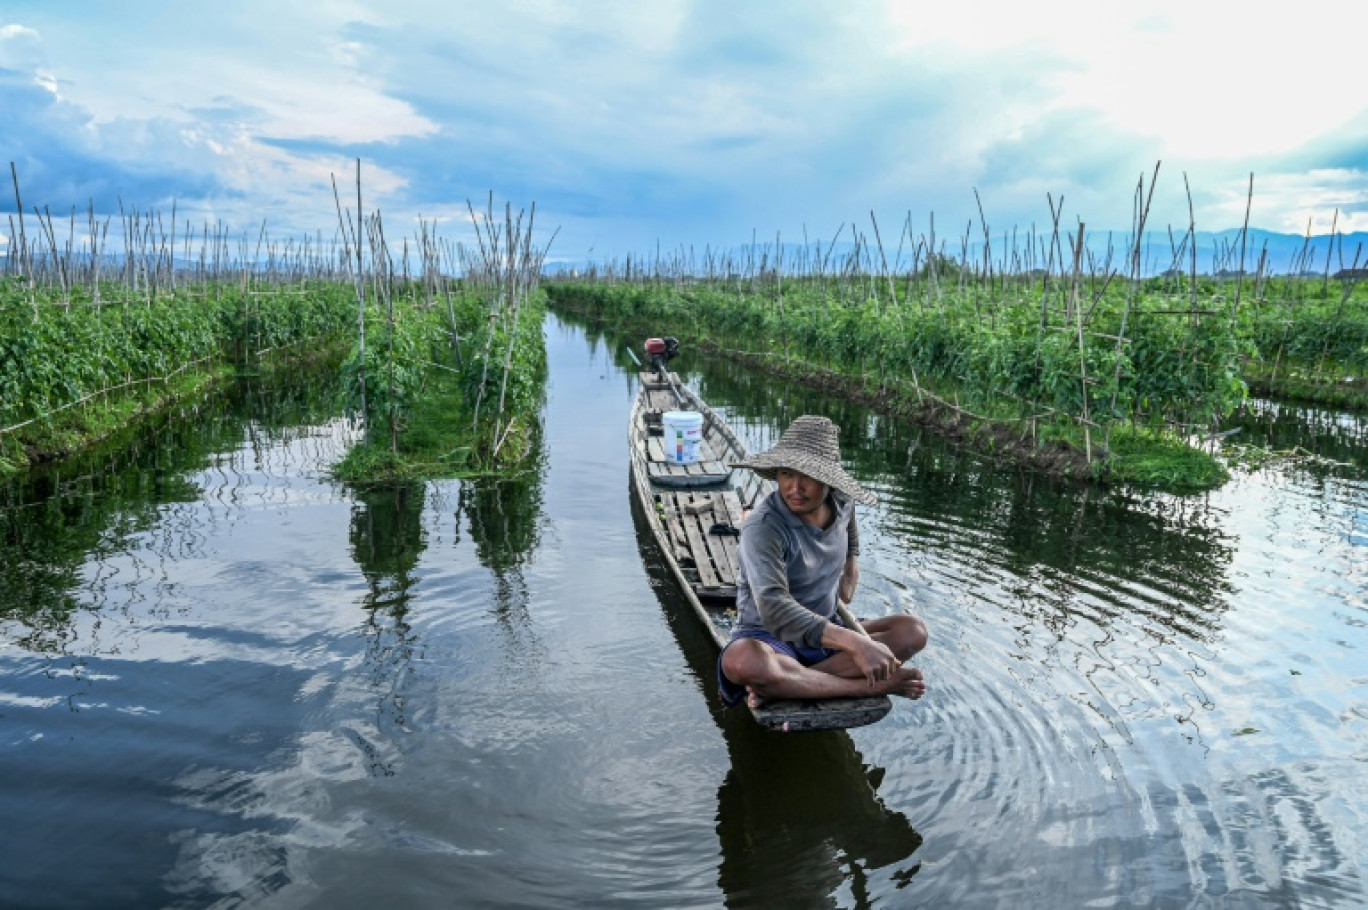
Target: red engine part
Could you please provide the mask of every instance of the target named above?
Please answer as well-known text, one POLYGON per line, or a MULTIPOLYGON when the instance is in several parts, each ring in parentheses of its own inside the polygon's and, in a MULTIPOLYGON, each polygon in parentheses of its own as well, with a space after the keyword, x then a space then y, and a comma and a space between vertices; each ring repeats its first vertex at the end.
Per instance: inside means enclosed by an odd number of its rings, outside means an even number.
POLYGON ((664 354, 666 351, 666 345, 664 339, 657 337, 647 338, 645 344, 645 349, 648 354, 664 354))

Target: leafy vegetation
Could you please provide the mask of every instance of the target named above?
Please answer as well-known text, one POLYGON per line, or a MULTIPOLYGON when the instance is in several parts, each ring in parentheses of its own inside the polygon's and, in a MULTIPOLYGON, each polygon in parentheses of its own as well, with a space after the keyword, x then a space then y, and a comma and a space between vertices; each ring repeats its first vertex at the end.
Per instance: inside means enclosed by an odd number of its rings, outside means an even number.
POLYGON ((216 287, 149 297, 122 293, 120 287, 104 287, 99 304, 74 299, 64 304, 53 290, 36 290, 12 279, 0 283, 0 475, 11 473, 34 462, 64 454, 111 433, 133 417, 185 395, 265 354, 287 351, 314 353, 354 319, 344 286, 322 283, 272 294, 252 294, 235 287, 216 287))
POLYGON ((410 300, 397 303, 392 317, 377 306, 368 309, 368 323, 382 328, 372 333, 363 361, 359 346, 354 344, 343 366, 346 407, 353 416, 362 417, 372 431, 334 470, 338 478, 352 482, 390 482, 408 479, 506 473, 520 468, 534 450, 546 377, 545 348, 541 333, 546 298, 540 291, 527 296, 516 319, 503 317, 476 291, 464 290, 454 294, 446 311, 410 300))
POLYGON ((513 471, 531 452, 546 371, 540 330, 545 298, 536 291, 543 251, 532 247, 532 215, 507 210, 498 221, 492 206, 478 218, 471 207, 478 250, 445 244, 430 224, 420 223, 415 245, 421 273, 412 278, 407 239, 397 267, 378 212, 363 217, 358 160, 355 219, 337 194, 338 239, 272 242, 266 232, 232 239, 221 223, 196 233, 154 213, 121 210, 122 249, 110 254, 107 218, 102 224, 91 211, 78 244, 74 211, 64 244, 49 213, 35 209, 39 230, 29 234, 24 211, 11 219, 0 283, 0 476, 74 450, 235 370, 252 371, 269 355, 309 356, 328 348, 351 326, 354 340, 342 371, 345 408, 364 428, 363 442, 337 473, 353 481, 402 480, 434 475, 513 471))
POLYGON ((680 250, 590 266, 551 288, 553 305, 689 337, 783 372, 838 385, 957 437, 988 453, 1051 471, 1177 489, 1202 489, 1221 483, 1227 472, 1200 440, 1221 438, 1223 425, 1246 401, 1250 386, 1269 393, 1307 395, 1341 404, 1368 404, 1368 313, 1357 252, 1350 270, 1311 272, 1309 241, 1287 277, 1271 274, 1265 249, 1252 276, 1247 271, 1246 231, 1215 249, 1210 274, 1198 274, 1195 224, 1182 235, 1168 231, 1172 266, 1155 275, 1153 238, 1144 240, 1158 166, 1148 186, 1143 175, 1136 188, 1131 238, 1118 265, 1109 233, 1103 257, 1083 225, 1061 230, 1059 205, 1051 198, 1052 232, 994 239, 980 209, 981 239, 970 221, 955 258, 936 237, 934 215, 927 234, 915 235, 908 216, 893 252, 885 248, 872 212, 873 243, 852 225, 842 253, 835 252, 846 225, 830 243, 757 244, 741 249, 680 250))
POLYGON ((1259 356, 1245 366, 1250 385, 1265 394, 1302 399, 1353 409, 1368 409, 1368 287, 1351 280, 1330 283, 1308 278, 1284 285, 1283 297, 1258 303, 1249 316, 1249 332, 1259 356))
MULTIPOLYGON (((515 473, 533 453, 546 375, 545 350, 541 332, 546 296, 537 287, 543 252, 532 246, 532 219, 507 209, 502 222, 496 222, 492 208, 480 219, 471 211, 479 242, 477 255, 461 252, 463 278, 458 281, 441 273, 443 250, 425 228, 418 239, 425 273, 421 281, 398 280, 391 266, 379 218, 357 226, 350 242, 369 246, 372 261, 381 265, 344 369, 348 412, 362 420, 366 437, 335 469, 336 477, 352 483, 395 483, 430 477, 515 473)), ((356 282, 357 298, 366 301, 365 282, 356 282)))
POLYGON ((1166 298, 1130 298, 1122 288, 1090 300, 1042 304, 1039 293, 1001 293, 991 301, 976 293, 945 292, 932 301, 867 294, 842 296, 817 282, 788 280, 780 299, 776 282, 744 294, 712 283, 687 285, 558 283, 550 289, 555 304, 659 327, 760 356, 789 372, 818 368, 881 394, 888 404, 953 428, 995 455, 1015 446, 1025 462, 1043 446, 1065 445, 1080 453, 1084 465, 1046 458, 1055 471, 1188 489, 1207 487, 1222 481, 1226 475, 1212 457, 1181 442, 1191 430, 1217 426, 1245 397, 1238 363, 1249 348, 1229 319, 1177 308, 1166 298), (999 427, 997 432, 965 432, 966 423, 999 427))

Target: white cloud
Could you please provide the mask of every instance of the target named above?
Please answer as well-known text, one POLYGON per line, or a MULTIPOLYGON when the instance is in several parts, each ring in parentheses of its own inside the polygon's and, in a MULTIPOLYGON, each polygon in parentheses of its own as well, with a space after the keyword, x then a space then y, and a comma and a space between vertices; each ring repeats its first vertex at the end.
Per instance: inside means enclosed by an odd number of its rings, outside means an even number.
MULTIPOLYGON (((263 137, 279 139, 318 139, 340 143, 383 142, 430 134, 437 127, 372 79, 367 71, 367 50, 361 42, 338 40, 338 30, 365 17, 356 4, 284 4, 257 0, 227 7, 172 7, 157 16, 111 14, 79 21, 69 16, 56 17, 43 25, 48 54, 60 54, 61 64, 49 69, 58 76, 65 97, 88 111, 95 124, 120 119, 191 119, 202 109, 232 107, 256 112, 251 128, 263 137)), ((32 71, 41 57, 37 47, 33 47, 10 68, 32 71)), ((38 30, 13 24, 4 28, 36 46, 38 30)), ((0 42, 0 53, 11 42, 0 42)))
POLYGON ((37 30, 19 24, 11 23, 0 25, 0 68, 43 75, 45 59, 41 36, 37 30))
MULTIPOLYGON (((391 142, 431 134, 437 126, 375 84, 358 64, 366 50, 352 41, 352 60, 320 64, 278 47, 243 47, 240 53, 213 53, 216 42, 161 41, 140 49, 135 36, 121 36, 120 29, 137 26, 124 21, 90 22, 84 32, 68 18, 41 30, 51 38, 45 45, 36 28, 11 24, 0 29, 0 63, 30 78, 28 84, 48 95, 46 104, 31 92, 9 98, 11 126, 41 147, 15 150, 25 179, 76 198, 35 199, 39 204, 84 205, 92 187, 107 186, 89 170, 103 163, 108 173, 165 174, 205 175, 197 187, 167 188, 168 196, 141 200, 127 196, 149 180, 130 181, 119 195, 132 205, 160 205, 178 196, 180 211, 252 224, 266 218, 294 230, 329 229, 335 220, 329 174, 351 172, 354 157, 348 153, 295 150, 288 143, 339 145, 391 142), (96 31, 103 31, 93 57, 63 55, 51 72, 39 68, 46 52, 80 50, 96 31), (111 45, 140 57, 140 66, 102 67, 111 45), (190 199, 211 184, 215 198, 190 199)), ((392 170, 369 160, 365 168, 366 189, 378 195, 395 191, 406 182, 392 170)), ((288 30, 275 42, 307 47, 312 39, 288 30)), ((255 23, 272 18, 284 25, 289 16, 268 16, 261 5, 255 23)), ((213 32, 224 23, 212 22, 204 30, 213 32)), ((0 95, 0 114, 5 114, 6 98, 0 95)), ((116 186, 102 195, 111 203, 116 186)))
POLYGON ((1045 49, 1059 61, 1058 71, 1045 77, 1053 95, 1046 109, 1077 107, 1094 110, 1113 128, 1158 138, 1164 157, 1244 157, 1292 150, 1312 137, 1342 126, 1368 102, 1363 93, 1344 89, 1361 81, 1361 39, 1362 9, 1357 0, 1333 0, 1310 15, 1262 15, 1232 0, 1191 3, 1184 0, 1150 0, 1136 8, 1118 7, 1103 9, 1081 0, 1048 0, 1027 4, 968 2, 941 5, 933 10, 889 0, 888 14, 904 54, 949 48, 970 53, 999 52, 1016 47, 1045 49))
POLYGON ((342 144, 392 143, 401 139, 428 136, 439 128, 432 121, 416 113, 408 103, 398 100, 357 78, 332 80, 323 73, 311 78, 281 78, 279 74, 254 68, 235 66, 218 84, 230 87, 231 94, 218 94, 213 101, 251 105, 253 109, 250 126, 256 135, 273 140, 319 140, 342 144))
POLYGON ((39 37, 37 31, 15 23, 0 25, 0 41, 7 42, 21 40, 37 40, 39 37))
POLYGON ((1336 231, 1347 233, 1368 231, 1368 173, 1348 168, 1314 169, 1305 173, 1271 175, 1256 182, 1256 204, 1277 213, 1277 229, 1290 233, 1304 233, 1309 229, 1314 234, 1330 233, 1333 224, 1336 231))
POLYGON ((658 236, 712 244, 759 232, 828 232, 843 220, 866 219, 870 207, 949 223, 976 216, 975 188, 995 229, 1047 221, 1046 194, 1068 196, 1069 212, 1099 228, 1126 227, 1135 179, 1165 161, 1155 208, 1159 222, 1187 222, 1182 173, 1190 174, 1200 228, 1218 229, 1243 220, 1247 174, 1257 172, 1253 223, 1300 232, 1309 216, 1320 226, 1340 206, 1340 226, 1362 222, 1354 117, 1364 118, 1352 29, 1334 27, 1355 12, 1345 0, 1309 16, 1259 17, 1227 0, 1193 6, 1169 0, 1106 11, 1078 0, 1009 5, 974 0, 930 8, 886 0, 767 7, 670 0, 647 4, 522 0, 501 4, 423 0, 319 0, 298 4, 245 0, 228 6, 169 6, 154 16, 133 5, 75 18, 37 5, 21 24, 0 26, 0 64, 27 75, 53 99, 43 136, 65 132, 73 146, 127 169, 197 174, 223 198, 205 199, 205 208, 327 229, 333 220, 329 173, 348 173, 361 155, 371 199, 435 216, 492 190, 580 233, 561 245, 651 245, 658 236))

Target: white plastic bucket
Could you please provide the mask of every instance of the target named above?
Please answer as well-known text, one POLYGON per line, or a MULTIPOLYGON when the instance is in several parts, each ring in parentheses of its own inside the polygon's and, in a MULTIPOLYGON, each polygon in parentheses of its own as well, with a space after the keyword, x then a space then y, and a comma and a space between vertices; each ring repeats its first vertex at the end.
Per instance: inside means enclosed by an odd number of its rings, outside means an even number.
POLYGON ((662 414, 663 444, 666 458, 673 463, 686 464, 698 462, 699 457, 699 446, 702 440, 703 414, 693 411, 669 411, 662 414))

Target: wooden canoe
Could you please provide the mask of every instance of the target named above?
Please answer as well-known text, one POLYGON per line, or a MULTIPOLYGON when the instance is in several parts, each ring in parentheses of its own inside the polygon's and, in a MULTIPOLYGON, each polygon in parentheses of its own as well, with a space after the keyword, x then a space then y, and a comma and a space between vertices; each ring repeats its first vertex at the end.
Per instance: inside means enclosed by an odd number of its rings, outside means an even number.
MULTIPOLYGON (((629 437, 632 486, 667 564, 697 616, 710 633, 719 650, 729 642, 736 619, 737 536, 745 511, 774 486, 749 470, 728 467, 747 456, 746 449, 730 427, 674 373, 642 372, 630 416, 629 437), (696 461, 686 464, 676 463, 662 443, 662 416, 669 411, 695 411, 703 416, 702 438, 696 461)), ((877 722, 892 709, 888 696, 811 700, 775 700, 751 711, 757 722, 770 729, 789 732, 849 728, 877 722)), ((843 606, 843 619, 852 629, 860 626, 843 606)))

